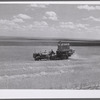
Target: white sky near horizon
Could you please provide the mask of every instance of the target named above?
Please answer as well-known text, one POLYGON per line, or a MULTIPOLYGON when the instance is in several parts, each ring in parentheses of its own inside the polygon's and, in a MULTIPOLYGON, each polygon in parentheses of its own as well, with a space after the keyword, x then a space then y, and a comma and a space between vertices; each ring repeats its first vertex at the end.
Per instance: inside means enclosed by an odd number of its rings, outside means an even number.
POLYGON ((100 4, 91 5, 87 4, 37 4, 33 3, 35 4, 0 4, 0 36, 8 36, 27 37, 31 37, 36 38, 34 37, 45 38, 61 38, 80 39, 94 39, 100 40, 100 4))

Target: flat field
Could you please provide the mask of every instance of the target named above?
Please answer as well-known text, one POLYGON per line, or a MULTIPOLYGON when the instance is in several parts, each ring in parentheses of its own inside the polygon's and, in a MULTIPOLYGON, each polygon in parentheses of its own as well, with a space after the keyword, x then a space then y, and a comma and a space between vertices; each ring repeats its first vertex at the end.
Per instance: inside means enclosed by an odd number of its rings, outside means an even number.
POLYGON ((33 57, 32 56, 33 52, 38 52, 43 51, 46 49, 47 51, 51 50, 51 47, 55 52, 56 48, 55 46, 0 46, 0 89, 100 89, 100 47, 71 47, 76 51, 74 55, 67 60, 46 61, 34 61, 33 57))

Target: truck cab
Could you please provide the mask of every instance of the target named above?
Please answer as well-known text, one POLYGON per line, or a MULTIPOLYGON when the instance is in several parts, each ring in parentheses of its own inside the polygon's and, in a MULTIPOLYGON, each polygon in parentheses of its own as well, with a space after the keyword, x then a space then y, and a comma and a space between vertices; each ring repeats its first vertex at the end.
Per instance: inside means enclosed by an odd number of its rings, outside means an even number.
POLYGON ((68 59, 68 57, 72 55, 74 52, 74 50, 70 49, 70 44, 67 42, 63 42, 59 41, 58 44, 58 48, 56 52, 57 56, 62 59, 68 59))

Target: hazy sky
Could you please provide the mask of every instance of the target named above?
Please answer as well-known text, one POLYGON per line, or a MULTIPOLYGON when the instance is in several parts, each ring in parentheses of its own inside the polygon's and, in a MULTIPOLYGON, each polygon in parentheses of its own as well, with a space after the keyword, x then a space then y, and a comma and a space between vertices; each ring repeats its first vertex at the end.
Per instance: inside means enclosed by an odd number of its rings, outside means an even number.
POLYGON ((61 38, 70 38, 87 39, 100 39, 100 5, 96 5, 78 4, 56 4, 0 4, 0 36, 15 36, 32 37, 36 37, 61 38))

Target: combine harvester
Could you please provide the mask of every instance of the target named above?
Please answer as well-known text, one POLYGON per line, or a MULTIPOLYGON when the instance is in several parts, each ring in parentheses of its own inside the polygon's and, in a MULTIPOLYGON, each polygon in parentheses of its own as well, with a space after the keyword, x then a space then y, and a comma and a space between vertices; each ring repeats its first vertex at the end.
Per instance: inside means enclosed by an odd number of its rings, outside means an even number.
POLYGON ((66 42, 63 42, 59 41, 58 43, 58 47, 56 52, 55 53, 52 49, 48 54, 46 51, 42 53, 33 53, 33 57, 35 61, 44 60, 61 60, 68 59, 75 51, 76 50, 70 49, 70 44, 66 42))

